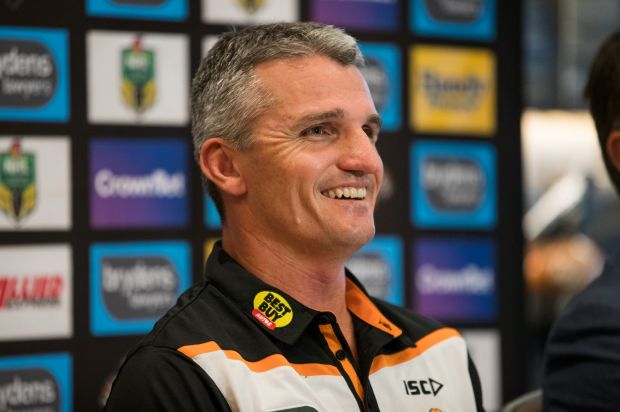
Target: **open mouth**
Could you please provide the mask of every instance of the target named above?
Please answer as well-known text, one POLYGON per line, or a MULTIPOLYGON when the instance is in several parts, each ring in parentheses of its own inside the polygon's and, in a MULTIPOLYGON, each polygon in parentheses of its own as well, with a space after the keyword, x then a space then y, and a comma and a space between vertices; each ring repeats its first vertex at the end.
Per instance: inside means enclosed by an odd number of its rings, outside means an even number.
POLYGON ((321 194, 332 199, 353 199, 360 200, 365 198, 367 193, 366 188, 342 187, 343 188, 338 188, 322 191, 321 194))

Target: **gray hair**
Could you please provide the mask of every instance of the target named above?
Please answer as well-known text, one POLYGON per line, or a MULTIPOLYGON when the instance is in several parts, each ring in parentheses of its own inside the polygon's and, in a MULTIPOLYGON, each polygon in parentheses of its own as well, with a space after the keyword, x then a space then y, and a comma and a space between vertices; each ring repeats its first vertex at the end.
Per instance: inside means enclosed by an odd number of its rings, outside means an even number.
MULTIPOLYGON (((319 55, 327 57, 344 66, 354 65, 360 68, 365 64, 355 39, 340 29, 327 25, 311 22, 297 22, 295 23, 277 23, 250 27, 240 31, 224 33, 202 61, 192 81, 192 132, 195 158, 199 162, 201 149, 206 139, 217 136, 229 141, 237 150, 246 150, 253 142, 253 128, 255 120, 267 110, 273 102, 267 90, 263 88, 254 70, 258 64, 276 59, 319 55)), ((220 196, 215 185, 205 178, 205 188, 212 197, 223 220, 224 212, 220 196)))

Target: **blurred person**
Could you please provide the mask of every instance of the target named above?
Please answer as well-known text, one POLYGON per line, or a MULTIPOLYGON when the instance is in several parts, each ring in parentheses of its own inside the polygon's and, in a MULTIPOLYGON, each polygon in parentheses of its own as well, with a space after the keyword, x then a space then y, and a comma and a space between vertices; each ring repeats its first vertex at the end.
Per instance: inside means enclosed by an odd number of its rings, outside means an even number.
MULTIPOLYGON (((545 411, 579 411, 588 412, 620 410, 620 250, 608 256, 602 274, 572 299, 562 312, 550 333, 546 348, 546 361, 543 382, 543 402, 545 411)), ((607 39, 598 52, 592 64, 585 93, 596 128, 604 161, 612 183, 620 194, 620 31, 607 39)))
POLYGON ((203 60, 192 84, 192 115, 195 155, 223 220, 222 241, 215 245, 206 265, 206 281, 189 289, 128 356, 114 383, 105 409, 109 411, 167 410, 172 411, 424 411, 435 410, 469 412, 482 410, 480 382, 463 340, 458 331, 370 296, 344 265, 346 260, 375 235, 373 212, 383 175, 383 164, 375 147, 381 123, 359 68, 364 64, 355 40, 335 27, 312 23, 283 23, 253 27, 224 35, 203 60))

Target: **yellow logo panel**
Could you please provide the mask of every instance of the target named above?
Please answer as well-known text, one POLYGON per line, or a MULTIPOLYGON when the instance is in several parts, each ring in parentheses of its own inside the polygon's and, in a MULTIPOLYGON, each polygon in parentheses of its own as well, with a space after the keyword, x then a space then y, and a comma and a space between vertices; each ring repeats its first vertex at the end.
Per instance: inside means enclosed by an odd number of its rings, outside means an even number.
POLYGON ((410 49, 410 88, 409 93, 411 101, 409 117, 411 127, 418 132, 430 132, 492 136, 496 129, 496 101, 495 58, 491 52, 483 49, 430 46, 417 46, 410 49))

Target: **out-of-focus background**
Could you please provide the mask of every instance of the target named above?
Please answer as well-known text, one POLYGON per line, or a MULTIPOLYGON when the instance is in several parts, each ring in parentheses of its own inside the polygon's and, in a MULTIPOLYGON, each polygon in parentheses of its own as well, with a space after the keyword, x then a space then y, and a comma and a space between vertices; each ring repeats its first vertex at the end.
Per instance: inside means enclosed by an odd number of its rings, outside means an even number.
POLYGON ((526 283, 526 325, 532 339, 528 343, 528 379, 531 389, 540 386, 544 345, 550 326, 568 300, 600 273, 604 256, 620 246, 620 202, 608 179, 601 155, 595 128, 583 96, 583 91, 592 59, 605 38, 620 28, 620 0, 525 0, 523 4, 523 88, 524 108, 521 125, 522 138, 524 212, 523 229, 526 242, 524 253, 524 268, 526 283))

